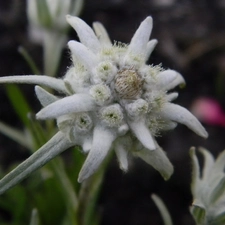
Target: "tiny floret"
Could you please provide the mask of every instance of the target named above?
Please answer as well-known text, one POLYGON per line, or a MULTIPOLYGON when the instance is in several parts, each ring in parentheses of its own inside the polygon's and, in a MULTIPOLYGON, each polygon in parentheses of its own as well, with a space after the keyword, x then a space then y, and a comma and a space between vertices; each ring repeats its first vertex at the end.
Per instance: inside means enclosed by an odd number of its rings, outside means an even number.
POLYGON ((96 104, 101 105, 101 106, 106 104, 111 98, 111 93, 110 89, 107 85, 103 84, 99 84, 95 85, 91 87, 89 92, 90 94, 94 99, 96 103, 96 104))
POLYGON ((135 101, 126 105, 126 110, 127 112, 130 117, 134 117, 135 119, 135 117, 142 116, 148 112, 149 106, 149 105, 147 101, 142 99, 139 99, 135 101))
MULTIPOLYGON (((61 152, 74 145, 80 145, 85 153, 89 153, 79 175, 78 181, 81 182, 92 175, 103 161, 111 149, 115 150, 120 166, 125 172, 128 168, 128 155, 139 157, 152 166, 167 180, 173 172, 173 167, 165 153, 157 143, 155 137, 159 135, 166 130, 174 129, 178 123, 185 125, 203 138, 207 138, 208 134, 198 120, 186 109, 172 102, 179 94, 170 91, 175 87, 185 83, 184 79, 178 72, 168 69, 163 69, 162 65, 146 65, 147 60, 157 43, 157 40, 149 40, 152 28, 152 18, 148 17, 141 23, 129 44, 125 44, 118 42, 112 43, 103 25, 98 22, 94 23, 94 30, 80 18, 67 15, 67 21, 76 31, 81 42, 69 41, 68 46, 71 52, 72 64, 62 79, 58 79, 46 76, 13 76, 0 78, 0 83, 25 83, 41 85, 52 89, 61 93, 56 97, 40 88, 36 88, 38 98, 44 107, 37 114, 37 119, 56 119, 59 131, 52 139, 23 164, 31 167, 20 173, 19 179, 14 180, 4 190, 9 188, 61 152), (38 160, 36 164, 32 164, 39 156, 39 151, 43 152, 42 158, 48 153, 48 157, 44 161, 38 160)), ((15 178, 15 173, 21 169, 20 165, 10 176, 15 178)), ((5 181, 4 177, 0 184, 5 181)))
POLYGON ((94 73, 93 74, 93 78, 92 78, 94 83, 103 83, 101 82, 108 84, 112 81, 114 77, 117 72, 116 66, 114 65, 109 61, 104 61, 100 63, 99 63, 95 69, 94 73))
POLYGON ((121 125, 123 118, 123 113, 121 107, 120 108, 119 104, 115 104, 104 108, 100 111, 100 117, 101 119, 107 126, 112 127, 117 127, 121 125))

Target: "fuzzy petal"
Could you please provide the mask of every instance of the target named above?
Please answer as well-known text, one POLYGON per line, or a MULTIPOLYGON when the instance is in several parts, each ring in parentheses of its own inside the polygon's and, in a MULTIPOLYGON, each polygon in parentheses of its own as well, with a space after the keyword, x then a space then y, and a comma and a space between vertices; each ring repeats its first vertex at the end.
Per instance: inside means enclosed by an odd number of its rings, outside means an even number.
POLYGON ((100 42, 103 46, 108 46, 109 48, 112 44, 108 34, 106 30, 103 25, 99 22, 94 22, 93 25, 94 30, 100 42))
POLYGON ((167 87, 177 78, 178 74, 176 71, 172 70, 167 70, 160 72, 157 76, 157 88, 162 88, 163 90, 167 90, 167 87))
POLYGON ((89 177, 96 171, 107 155, 112 145, 112 142, 115 140, 116 136, 115 132, 107 128, 101 126, 97 126, 94 130, 93 139, 93 144, 91 149, 87 157, 79 174, 78 181, 78 182, 82 182, 89 177))
POLYGON ((204 157, 204 165, 202 174, 202 178, 203 180, 207 179, 206 180, 210 178, 210 174, 212 173, 212 170, 214 166, 215 161, 213 156, 210 152, 203 148, 199 148, 199 150, 202 154, 204 157))
POLYGON ((76 61, 78 61, 83 65, 84 65, 87 70, 90 71, 97 65, 97 62, 96 55, 91 52, 87 47, 80 43, 75 41, 70 41, 69 40, 68 45, 71 51, 73 56, 75 56, 76 61))
POLYGON ((42 105, 43 106, 45 107, 46 106, 58 100, 58 98, 50 93, 48 92, 44 89, 39 86, 35 86, 35 92, 37 96, 38 99, 42 105))
POLYGON ((74 16, 67 15, 66 18, 69 24, 74 28, 77 33, 80 40, 84 45, 92 51, 92 52, 97 53, 100 49, 101 48, 100 43, 98 39, 94 33, 91 27, 87 25, 84 21, 77 17, 72 17, 74 16))
POLYGON ((178 97, 178 93, 176 92, 172 92, 174 93, 170 93, 166 95, 166 100, 170 102, 174 100, 178 97))
POLYGON ((158 42, 156 39, 152 39, 154 40, 150 40, 147 44, 146 57, 145 61, 146 60, 147 61, 151 54, 158 42))
POLYGON ((19 165, 13 170, 8 174, 0 180, 0 194, 4 193, 7 190, 11 188, 18 183, 24 179, 30 174, 41 167, 65 150, 74 145, 74 144, 68 141, 61 132, 58 132, 57 134, 52 137, 49 141, 38 150, 29 157, 29 158, 19 165))
POLYGON ((175 129, 177 127, 177 123, 172 121, 165 121, 165 123, 163 125, 162 130, 166 131, 175 129))
POLYGON ((192 161, 192 168, 193 166, 192 173, 192 179, 191 188, 193 196, 195 197, 197 193, 197 187, 199 187, 200 179, 200 168, 198 160, 196 154, 195 148, 193 146, 190 150, 190 154, 192 161))
POLYGON ((152 18, 149 16, 142 22, 137 30, 134 35, 128 48, 128 53, 130 53, 136 55, 145 55, 146 51, 147 44, 149 40, 151 34, 152 28, 152 18))
POLYGON ((208 138, 208 134, 205 129, 197 119, 186 109, 178 105, 171 103, 165 103, 162 108, 161 112, 159 113, 162 118, 168 119, 173 121, 178 122, 185 125, 190 129, 194 131, 195 133, 204 138, 208 138))
POLYGON ((88 135, 84 137, 83 136, 82 144, 81 144, 83 152, 86 153, 90 151, 92 146, 93 138, 92 140, 92 135, 88 135))
POLYGON ((156 148, 153 137, 152 136, 147 126, 146 125, 145 120, 140 120, 134 121, 130 120, 129 122, 128 120, 128 124, 131 129, 137 138, 142 144, 145 147, 150 150, 155 150, 156 148))
POLYGON ((93 110, 96 106, 93 100, 89 95, 85 94, 74 94, 74 95, 66 97, 55 102, 47 106, 41 110, 36 114, 37 119, 45 119, 56 118, 63 115, 73 113, 89 111, 93 110))
POLYGON ((182 87, 186 85, 184 84, 186 84, 184 79, 182 75, 179 73, 175 71, 173 72, 176 72, 176 76, 177 75, 175 79, 171 82, 164 86, 163 89, 167 91, 172 89, 179 85, 182 87))
POLYGON ((67 91, 65 87, 64 82, 63 80, 43 75, 17 75, 15 76, 11 76, 1 77, 0 80, 0 84, 7 83, 16 83, 33 84, 42 85, 53 89, 59 92, 67 93, 67 91))
POLYGON ((118 138, 115 142, 115 152, 117 156, 119 163, 121 171, 122 169, 125 173, 128 169, 128 153, 129 149, 131 149, 132 142, 129 137, 124 136, 120 138, 118 138))
POLYGON ((149 164, 160 173, 165 180, 168 180, 173 173, 173 167, 165 153, 158 145, 155 151, 149 151, 148 149, 144 148, 138 151, 133 152, 134 156, 138 156, 139 157, 143 160, 149 164))
POLYGON ((225 165, 225 150, 221 152, 217 158, 215 162, 213 173, 217 174, 218 173, 222 173, 220 172, 224 171, 225 165))

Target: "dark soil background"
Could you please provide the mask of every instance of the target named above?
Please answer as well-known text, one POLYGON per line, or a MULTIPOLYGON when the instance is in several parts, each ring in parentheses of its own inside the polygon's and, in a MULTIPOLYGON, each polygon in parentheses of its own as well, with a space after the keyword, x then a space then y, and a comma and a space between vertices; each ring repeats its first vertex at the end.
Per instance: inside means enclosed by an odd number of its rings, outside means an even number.
MULTIPOLYGON (((179 97, 175 102, 189 109, 195 99, 202 96, 215 98, 225 108, 225 4, 225 0, 99 0, 86 0, 80 17, 90 24, 94 21, 99 21, 103 23, 109 32, 111 39, 129 43, 130 39, 142 20, 149 15, 153 16, 154 24, 151 38, 157 38, 159 43, 148 62, 152 64, 162 63, 163 67, 177 70, 183 75, 187 83, 186 88, 179 90, 179 97)), ((204 140, 185 127, 180 125, 174 130, 157 139, 159 143, 167 153, 175 168, 175 172, 170 180, 165 182, 157 172, 141 161, 136 159, 131 162, 130 171, 125 175, 119 170, 116 160, 112 162, 108 171, 99 202, 99 208, 103 214, 102 225, 159 225, 163 224, 158 211, 150 197, 151 193, 156 193, 164 200, 170 211, 175 225, 193 225, 194 222, 189 212, 189 207, 192 200, 190 191, 191 169, 189 150, 190 146, 202 146, 210 150, 215 156, 225 148, 224 127, 203 124, 209 133, 209 138, 204 140)), ((25 46, 40 66, 41 64, 42 51, 40 47, 30 42, 27 36, 27 23, 25 1, 18 0, 0 1, 0 76, 16 74, 31 74, 26 63, 17 51, 19 45, 25 46)), ((15 160, 21 160, 27 156, 23 149, 5 136, 0 135, 0 164, 5 167, 15 160)), ((0 86, 0 120, 17 127, 22 127, 6 98, 4 86, 0 86)), ((34 97, 33 87, 28 85, 22 85, 22 89, 36 112, 41 107, 34 97)), ((69 61, 68 49, 64 51, 59 77, 63 75, 69 61)), ((75 32, 71 30, 70 34, 72 39, 76 37, 75 32)))

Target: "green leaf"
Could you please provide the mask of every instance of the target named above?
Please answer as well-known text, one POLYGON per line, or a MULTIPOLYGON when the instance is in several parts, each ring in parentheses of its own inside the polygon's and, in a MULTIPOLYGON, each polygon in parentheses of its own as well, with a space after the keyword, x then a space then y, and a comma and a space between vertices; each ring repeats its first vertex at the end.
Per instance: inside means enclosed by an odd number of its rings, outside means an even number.
POLYGON ((20 89, 19 89, 17 85, 13 84, 9 84, 5 86, 8 98, 9 98, 11 103, 13 107, 20 119, 23 123, 25 126, 29 128, 29 120, 27 116, 28 113, 32 111, 29 105, 20 89))
POLYGON ((24 47, 20 46, 18 49, 18 51, 23 57, 29 66, 33 73, 39 75, 37 74, 41 74, 40 71, 37 67, 35 63, 29 53, 28 53, 24 47))
POLYGON ((79 221, 79 225, 87 225, 94 224, 92 225, 98 224, 99 220, 100 222, 100 217, 96 210, 96 205, 99 195, 104 179, 103 180, 106 170, 106 169, 109 164, 110 160, 111 160, 113 151, 112 150, 105 159, 97 171, 97 172, 83 182, 82 183, 79 193, 78 200, 80 204, 79 205, 78 211, 79 221))
MULTIPOLYGON (((23 224, 26 220, 29 215, 29 210, 24 210, 29 208, 29 199, 27 195, 26 189, 21 185, 17 185, 13 190, 11 190, 5 194, 7 195, 1 196, 0 201, 1 210, 2 208, 3 210, 9 213, 12 219, 12 223, 9 224, 16 225, 23 224)), ((0 224, 2 224, 1 221, 0 224)))
POLYGON ((163 202, 157 195, 153 194, 152 193, 151 197, 158 208, 159 210, 165 225, 171 225, 173 224, 172 221, 171 217, 168 211, 168 210, 163 202))
POLYGON ((30 131, 32 135, 34 147, 34 149, 33 151, 39 148, 43 145, 48 141, 50 136, 48 135, 52 135, 51 132, 50 133, 48 129, 48 134, 44 129, 39 122, 40 121, 37 121, 34 114, 30 113, 28 115, 30 127, 30 131))
POLYGON ((61 192, 65 202, 65 204, 67 207, 68 216, 73 225, 76 225, 77 223, 77 213, 76 215, 78 205, 78 201, 77 196, 75 190, 72 185, 65 171, 65 168, 62 160, 58 157, 51 162, 50 165, 58 182, 61 192))
POLYGON ((31 141, 27 135, 21 131, 14 128, 0 121, 0 132, 13 140, 26 148, 31 149, 32 149, 33 146, 31 141))

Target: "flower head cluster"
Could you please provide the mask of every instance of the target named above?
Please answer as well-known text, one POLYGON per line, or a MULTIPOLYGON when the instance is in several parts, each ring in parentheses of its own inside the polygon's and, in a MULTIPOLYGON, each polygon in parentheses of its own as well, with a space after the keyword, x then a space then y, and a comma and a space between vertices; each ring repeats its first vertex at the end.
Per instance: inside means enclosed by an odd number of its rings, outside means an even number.
POLYGON ((221 152, 217 159, 215 160, 212 154, 208 151, 202 148, 201 147, 200 151, 204 157, 204 166, 202 172, 200 172, 200 168, 198 160, 195 153, 195 149, 193 147, 190 152, 193 163, 192 193, 193 197, 193 202, 191 208, 191 212, 198 225, 212 224, 221 225, 225 225, 225 171, 224 173, 225 166, 225 151, 221 152))
POLYGON ((128 154, 138 156, 158 170, 164 178, 168 179, 173 172, 173 168, 166 155, 156 142, 155 137, 163 131, 175 128, 178 122, 184 124, 202 137, 207 138, 207 133, 197 119, 186 109, 170 102, 179 95, 174 92, 169 92, 172 88, 184 83, 183 77, 177 72, 173 70, 165 70, 159 66, 145 65, 157 42, 156 40, 149 40, 152 28, 152 17, 147 17, 140 25, 128 46, 117 42, 112 44, 104 27, 99 22, 93 23, 94 31, 82 20, 76 17, 67 16, 67 22, 77 31, 80 41, 69 41, 68 45, 71 52, 72 64, 63 79, 58 79, 46 76, 14 76, 1 78, 0 83, 29 83, 47 86, 65 95, 65 97, 55 97, 37 85, 35 89, 38 99, 44 107, 37 115, 37 119, 56 119, 59 131, 51 140, 39 150, 38 163, 34 155, 32 161, 37 164, 35 169, 42 165, 67 148, 74 145, 80 145, 88 155, 80 172, 78 180, 80 183, 94 173, 111 149, 115 150, 121 169, 127 172, 128 166, 128 154))

